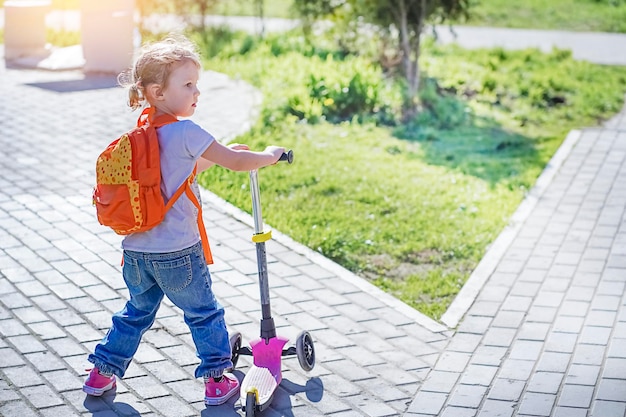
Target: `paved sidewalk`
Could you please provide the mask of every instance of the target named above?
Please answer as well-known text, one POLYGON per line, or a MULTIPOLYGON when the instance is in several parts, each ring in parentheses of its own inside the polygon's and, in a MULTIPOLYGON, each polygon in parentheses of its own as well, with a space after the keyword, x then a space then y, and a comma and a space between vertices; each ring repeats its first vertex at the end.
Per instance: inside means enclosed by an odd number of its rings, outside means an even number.
MULTIPOLYGON (((625 417, 626 404, 626 107, 621 114, 602 127, 571 133, 508 228, 489 251, 441 324, 434 322, 329 261, 276 232, 268 248, 272 304, 280 334, 294 339, 300 330, 310 330, 315 340, 317 366, 309 375, 301 370, 295 359, 284 360, 284 379, 266 416, 439 416, 443 417, 508 416, 625 417)), ((166 302, 116 393, 97 399, 84 396, 81 389, 89 352, 109 327, 111 313, 120 309, 127 297, 120 271, 120 238, 97 223, 90 199, 95 157, 120 131, 132 125, 136 115, 124 109, 125 97, 111 77, 83 78, 82 73, 0 69, 0 372, 0 416, 15 417, 45 416, 241 416, 241 410, 233 400, 223 406, 204 409, 201 382, 192 378, 197 359, 180 311, 166 302)), ((228 326, 243 333, 244 343, 258 336, 259 302, 251 219, 207 192, 203 195, 206 223, 217 262, 211 269, 217 295, 226 307, 228 326)), ((246 129, 260 97, 252 88, 218 74, 206 73, 196 119, 221 138, 229 138, 246 129)), ((251 361, 242 356, 237 373, 242 379, 251 361)))
POLYGON ((404 416, 419 417, 431 416, 460 417, 486 416, 622 417, 626 415, 626 232, 626 106, 621 113, 602 127, 571 133, 518 212, 519 224, 514 223, 499 237, 455 302, 460 305, 472 304, 464 317, 451 308, 443 319, 459 326, 404 416))
MULTIPOLYGON (((225 405, 204 410, 202 383, 192 377, 197 361, 189 334, 179 310, 165 302, 151 331, 147 332, 134 362, 114 394, 98 399, 86 397, 81 390, 88 354, 109 328, 111 313, 120 309, 128 296, 120 272, 120 237, 97 223, 91 201, 95 157, 120 131, 131 127, 137 115, 125 108, 124 91, 114 87, 114 77, 83 78, 81 72, 50 72, 7 69, 0 69, 0 346, 0 415, 9 417, 94 415, 99 416, 235 416, 241 408, 232 401, 225 405)), ((272 304, 279 332, 293 341, 301 330, 310 330, 315 341, 317 365, 310 375, 301 370, 296 359, 285 359, 284 379, 266 416, 401 416, 444 347, 452 332, 332 263, 278 234, 268 245, 272 304)), ((229 329, 242 332, 245 344, 258 337, 260 310, 251 219, 205 192, 205 220, 216 260, 211 269, 216 294, 226 307, 229 329)), ((196 119, 223 139, 246 129, 259 98, 256 90, 218 74, 207 73, 202 77, 203 87, 196 119)), ((241 357, 237 375, 242 378, 250 363, 249 357, 241 357)), ((285 165, 266 169, 290 169, 285 165)))

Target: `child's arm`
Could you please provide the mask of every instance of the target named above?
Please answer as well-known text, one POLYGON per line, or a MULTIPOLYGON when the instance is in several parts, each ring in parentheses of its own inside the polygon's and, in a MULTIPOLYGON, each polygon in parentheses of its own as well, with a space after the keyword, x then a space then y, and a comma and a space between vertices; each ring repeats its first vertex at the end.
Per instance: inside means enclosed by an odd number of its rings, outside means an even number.
POLYGON ((257 152, 246 149, 237 149, 225 146, 217 141, 213 141, 201 156, 201 158, 234 171, 248 171, 260 168, 269 165, 275 164, 284 152, 284 147, 269 146, 262 152, 257 152))
MULTIPOLYGON (((201 172, 215 165, 215 162, 212 161, 204 158, 202 155, 198 160, 197 162, 198 168, 198 172, 201 172)), ((248 150, 249 148, 247 145, 234 143, 235 144, 229 144, 228 147, 235 150, 248 150)))

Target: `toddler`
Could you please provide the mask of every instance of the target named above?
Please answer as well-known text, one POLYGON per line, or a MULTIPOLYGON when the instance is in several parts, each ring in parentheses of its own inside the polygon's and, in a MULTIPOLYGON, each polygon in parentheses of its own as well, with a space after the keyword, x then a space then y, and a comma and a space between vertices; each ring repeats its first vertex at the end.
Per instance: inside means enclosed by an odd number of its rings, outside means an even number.
MULTIPOLYGON (((123 240, 123 278, 129 290, 130 298, 123 309, 112 316, 112 327, 87 359, 94 365, 83 386, 83 392, 97 397, 116 386, 116 376, 122 378, 136 351, 142 336, 152 325, 163 297, 167 296, 183 312, 200 360, 194 376, 205 379, 205 405, 220 405, 239 392, 239 382, 233 374, 224 371, 232 368, 229 338, 225 324, 223 307, 217 302, 211 289, 211 279, 199 234, 196 208, 184 192, 167 213, 162 223, 147 231, 128 235, 123 240)), ((151 119, 167 113, 180 119, 194 115, 200 93, 197 86, 201 65, 195 46, 184 37, 167 39, 145 46, 141 51, 130 73, 119 78, 128 89, 130 107, 134 110, 146 105, 150 107, 151 119)), ((262 152, 252 152, 244 145, 224 146, 200 126, 189 120, 181 120, 158 128, 162 176, 161 190, 166 202, 196 168, 201 171, 215 164, 237 171, 248 171, 276 163, 285 150, 281 147, 269 146, 262 152)), ((196 180, 191 187, 198 198, 200 197, 196 180)))

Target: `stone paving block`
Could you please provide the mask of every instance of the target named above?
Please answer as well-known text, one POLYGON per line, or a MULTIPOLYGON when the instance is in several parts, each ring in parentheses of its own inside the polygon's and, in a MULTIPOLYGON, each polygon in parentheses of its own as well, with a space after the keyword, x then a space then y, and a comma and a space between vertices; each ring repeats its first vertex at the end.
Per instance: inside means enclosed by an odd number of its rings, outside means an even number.
POLYGON ((597 387, 596 398, 599 400, 615 401, 622 402, 626 402, 626 380, 622 379, 615 379, 601 378, 599 384, 597 387))
POLYGON ((514 412, 514 408, 516 404, 509 401, 504 401, 489 399, 488 397, 484 402, 479 413, 476 415, 479 417, 512 417, 514 412))
POLYGON ((590 407, 594 389, 594 387, 577 385, 567 384, 563 385, 561 393, 557 403, 558 406, 565 407, 586 408, 590 407))
POLYGON ((557 311, 557 307, 532 306, 528 312, 526 317, 526 321, 537 323, 548 323, 552 324, 555 319, 557 311))
POLYGON ((592 303, 591 304, 591 309, 594 310, 619 311, 621 299, 621 295, 598 295, 596 294, 592 303))
POLYGON ((45 409, 39 411, 42 417, 79 417, 79 414, 74 411, 71 407, 63 405, 63 406, 54 407, 45 409))
POLYGON ((447 349, 457 352, 473 353, 476 349, 480 343, 481 337, 478 335, 462 333, 457 333, 447 346, 447 349))
POLYGON ((526 384, 526 381, 514 380, 497 377, 489 390, 487 397, 488 399, 504 401, 510 401, 515 402, 519 400, 526 384))
MULTIPOLYGON (((66 304, 70 306, 78 313, 82 313, 82 314, 94 312, 106 312, 103 308, 102 302, 100 303, 87 296, 82 297, 70 299, 65 301, 66 304)), ((115 298, 116 301, 119 297, 115 298)))
POLYGON ((474 364, 470 364, 460 378, 459 382, 468 385, 475 385, 490 386, 499 368, 495 366, 478 365, 474 364))
POLYGON ((601 365, 604 359, 605 354, 606 346, 596 345, 592 345, 578 344, 572 358, 573 363, 579 364, 592 365, 601 365))
POLYGON ((590 326, 609 327, 613 327, 617 315, 615 311, 605 311, 591 310, 587 316, 587 321, 586 319, 585 325, 590 326))
POLYGON ((559 332, 579 334, 581 330, 584 322, 584 317, 560 316, 556 318, 552 331, 559 332))
POLYGON ((541 354, 543 346, 543 342, 539 341, 525 340, 516 340, 513 344, 509 356, 511 359, 532 360, 537 360, 541 354))
POLYGON ((535 365, 535 361, 506 358, 501 364, 499 373, 497 378, 526 381, 528 380, 535 365))
POLYGON ((492 321, 491 317, 474 316, 472 311, 470 309, 470 315, 466 316, 463 321, 459 325, 457 331, 463 333, 468 333, 480 335, 484 335, 487 331, 492 321))
POLYGON ((610 327, 584 326, 582 332, 579 338, 579 343, 586 344, 601 345, 606 346, 609 342, 611 335, 612 330, 610 327))
POLYGON ((474 302, 470 310, 474 316, 478 316, 489 317, 493 318, 497 313, 500 309, 501 303, 496 301, 481 300, 474 302))
POLYGON ((168 390, 170 389, 184 400, 188 403, 191 403, 203 398, 204 386, 200 379, 195 379, 186 378, 188 379, 167 383, 168 390))
POLYGON ((547 340, 545 344, 545 352, 569 353, 573 353, 578 337, 578 335, 573 333, 551 332, 548 336, 547 340))
POLYGON ((429 374, 426 380, 422 383, 421 390, 426 391, 446 393, 450 393, 453 389, 459 379, 460 373, 456 372, 452 372, 444 371, 432 370, 429 374))
POLYGON ((4 320, 0 320, 0 333, 5 337, 10 337, 22 335, 28 335, 29 333, 27 328, 19 321, 11 317, 4 320))
POLYGON ((492 327, 512 328, 516 329, 519 328, 526 313, 519 311, 500 311, 494 318, 491 324, 492 327))
POLYGON ((38 352, 26 354, 25 357, 35 368, 37 371, 42 372, 50 371, 61 370, 66 368, 66 363, 62 360, 55 356, 51 355, 46 351, 38 352))
POLYGON ((590 417, 618 417, 626 415, 626 402, 620 402, 606 401, 598 400, 600 401, 595 401, 591 410, 590 417))
POLYGON ((46 345, 54 352, 61 357, 65 357, 84 354, 86 351, 84 347, 80 343, 76 342, 73 338, 67 337, 56 339, 46 341, 46 345))
POLYGON ((536 371, 555 372, 565 372, 573 356, 567 353, 555 352, 545 352, 541 354, 541 355, 535 369, 536 371))
POLYGON ((141 343, 133 359, 139 363, 144 364, 163 361, 165 359, 158 349, 156 349, 150 345, 145 343, 141 343))
POLYGON ((37 417, 36 412, 31 409, 23 400, 19 400, 17 401, 12 401, 5 404, 0 404, 0 415, 5 416, 35 417, 37 417))
POLYGON ((0 301, 5 307, 10 309, 31 306, 32 304, 29 299, 18 293, 9 293, 7 294, 0 294, 0 301))
POLYGON ((614 330, 613 337, 616 338, 622 339, 626 338, 626 321, 620 321, 614 325, 614 330))
POLYGON ((458 373, 463 372, 470 360, 471 356, 470 354, 459 352, 446 352, 441 353, 439 360, 436 365, 435 369, 439 371, 456 372, 458 373))
POLYGON ((536 393, 528 392, 523 398, 520 403, 518 410, 519 415, 527 415, 551 417, 553 406, 557 395, 550 394, 536 393))
POLYGON ((65 326, 66 331, 74 337, 78 342, 83 343, 97 341, 101 340, 104 336, 104 332, 99 331, 95 329, 89 324, 76 324, 78 325, 65 326))
MULTIPOLYGON (((15 284, 16 288, 27 297, 30 298, 43 295, 50 294, 50 291, 42 284, 39 281, 33 280, 25 282, 15 284)), ((0 291, 5 292, 9 291, 3 291, 0 284, 0 291)))
POLYGON ((7 337, 7 339, 17 350, 21 354, 28 354, 30 353, 46 351, 46 347, 33 336, 29 334, 24 335, 20 335, 7 337))
POLYGON ((443 411, 440 417, 476 417, 477 410, 470 408, 459 407, 447 406, 443 411))
POLYGON ((416 396, 406 411, 407 415, 420 414, 437 416, 441 411, 447 398, 447 394, 420 391, 416 396))
POLYGON ((470 362, 472 364, 492 366, 500 366, 502 360, 507 353, 507 349, 502 347, 490 346, 480 346, 472 356, 470 362))
POLYGON ((407 370, 390 367, 388 363, 381 363, 383 364, 370 365, 367 369, 378 374, 383 379, 387 381, 391 384, 403 389, 410 389, 406 387, 417 385, 421 381, 419 373, 414 370, 407 370))
POLYGON ((56 295, 51 294, 47 295, 43 295, 35 297, 31 297, 30 300, 36 305, 44 311, 61 310, 67 307, 56 295))
POLYGON ((576 271, 576 272, 572 281, 572 287, 581 287, 584 291, 584 293, 581 293, 583 297, 582 299, 589 300, 593 298, 593 291, 600 281, 602 275, 598 273, 580 271, 576 271))
POLYGON ((366 309, 374 309, 386 307, 386 304, 371 294, 360 292, 362 293, 345 293, 342 295, 353 303, 366 309))
POLYGON ((84 380, 68 370, 63 369, 63 370, 44 372, 40 375, 53 387, 55 391, 61 392, 73 390, 78 390, 82 389, 83 384, 84 380))
POLYGON ((518 336, 519 341, 520 340, 539 341, 544 342, 548 336, 548 333, 550 329, 550 324, 546 323, 539 323, 528 321, 522 324, 518 336))
POLYGON ((73 283, 63 283, 61 284, 54 284, 49 286, 52 292, 54 292, 60 299, 67 300, 73 298, 77 298, 84 297, 86 294, 77 286, 73 283))
POLYGON ((154 362, 144 364, 145 368, 154 375, 157 379, 163 383, 167 383, 184 380, 189 378, 189 375, 181 370, 176 364, 166 360, 162 361, 154 362))
MULTIPOLYGON (((558 314, 565 316, 585 317, 590 307, 590 303, 586 301, 583 301, 566 299, 562 304, 558 314)), ((572 294, 568 294, 566 297, 567 299, 572 294)))
POLYGON ((153 377, 149 376, 139 376, 141 377, 129 378, 124 378, 124 383, 134 392, 146 399, 152 399, 167 396, 169 395, 168 390, 153 377))
POLYGON ((626 358, 613 358, 609 357, 606 360, 602 374, 602 378, 610 378, 619 379, 626 375, 626 358))
POLYGON ((564 378, 564 374, 560 373, 552 372, 537 372, 533 374, 527 387, 527 391, 530 392, 548 394, 552 394, 556 395, 559 391, 564 378))
POLYGON ((501 287, 509 287, 513 285, 518 275, 517 273, 500 271, 495 271, 490 277, 490 283, 496 286, 501 287))
POLYGON ((376 376, 366 368, 361 367, 351 360, 347 359, 343 359, 336 361, 330 362, 326 364, 332 372, 336 373, 341 376, 351 381, 356 381, 370 379, 372 379, 376 376))
POLYGON ((63 404, 63 400, 51 389, 45 385, 37 385, 39 386, 27 387, 20 389, 20 391, 28 400, 34 407, 39 408, 49 407, 63 404))
POLYGON ((453 406, 477 409, 480 405, 488 390, 488 387, 477 385, 469 385, 459 384, 451 394, 448 400, 448 405, 453 406))
POLYGON ((600 366, 590 365, 572 364, 569 369, 565 382, 569 384, 584 385, 594 386, 596 385, 601 368, 600 366))
POLYGON ((13 367, 5 368, 3 370, 4 375, 7 379, 9 381, 15 386, 20 388, 32 386, 42 385, 44 382, 39 374, 27 366, 21 366, 17 367, 13 367))
POLYGON ((354 396, 346 397, 345 401, 353 405, 357 409, 361 410, 366 416, 379 417, 394 416, 398 415, 399 411, 392 408, 385 403, 378 402, 369 396, 367 395, 360 394, 354 396))
POLYGON ((161 396, 163 397, 150 398, 146 401, 152 407, 165 415, 175 417, 197 416, 197 411, 186 403, 181 401, 175 397, 171 396, 161 396))
POLYGON ((545 291, 538 294, 536 299, 534 305, 546 307, 558 307, 561 303, 564 296, 562 293, 551 291, 545 291))
POLYGON ((304 311, 314 316, 322 319, 325 318, 339 315, 341 310, 343 316, 343 311, 350 310, 354 306, 348 305, 346 310, 342 310, 332 307, 321 301, 315 300, 304 301, 296 304, 286 300, 278 299, 276 300, 272 300, 272 309, 279 315, 291 314, 295 312, 304 311))

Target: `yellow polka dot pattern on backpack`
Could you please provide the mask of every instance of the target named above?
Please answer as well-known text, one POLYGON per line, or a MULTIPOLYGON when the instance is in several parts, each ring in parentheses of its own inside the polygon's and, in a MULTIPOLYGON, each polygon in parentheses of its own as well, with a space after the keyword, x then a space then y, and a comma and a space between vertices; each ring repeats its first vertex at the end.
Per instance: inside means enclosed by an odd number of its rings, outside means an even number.
POLYGON ((135 227, 125 227, 115 231, 121 234, 128 234, 140 228, 144 220, 142 215, 141 202, 139 192, 140 189, 138 180, 134 179, 132 167, 133 162, 132 157, 132 146, 129 134, 125 134, 110 145, 98 158, 96 164, 97 183, 104 185, 118 185, 126 188, 128 194, 127 199, 131 209, 135 227))

